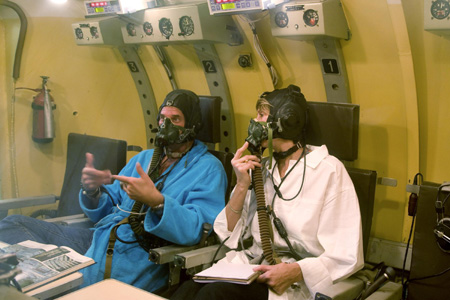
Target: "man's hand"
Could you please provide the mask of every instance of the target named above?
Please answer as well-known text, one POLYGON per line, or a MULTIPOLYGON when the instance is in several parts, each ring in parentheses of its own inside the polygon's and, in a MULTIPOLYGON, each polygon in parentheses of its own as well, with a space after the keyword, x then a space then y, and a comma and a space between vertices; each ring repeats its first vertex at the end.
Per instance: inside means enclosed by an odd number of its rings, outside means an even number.
POLYGON ((275 265, 261 265, 253 269, 254 271, 258 271, 262 273, 257 279, 258 282, 265 283, 276 293, 280 295, 286 291, 292 284, 299 281, 303 279, 303 277, 300 266, 296 263, 282 263, 275 265))
POLYGON ((140 176, 139 178, 123 176, 113 175, 112 178, 118 180, 122 183, 122 188, 128 195, 132 199, 139 202, 147 205, 151 207, 154 207, 164 202, 164 198, 162 194, 157 190, 153 182, 148 175, 143 169, 139 163, 136 163, 136 170, 140 176))
POLYGON ((86 153, 86 162, 85 166, 82 170, 81 182, 85 190, 95 190, 104 184, 110 184, 112 179, 110 170, 105 170, 101 171, 94 168, 94 156, 90 153, 86 153))

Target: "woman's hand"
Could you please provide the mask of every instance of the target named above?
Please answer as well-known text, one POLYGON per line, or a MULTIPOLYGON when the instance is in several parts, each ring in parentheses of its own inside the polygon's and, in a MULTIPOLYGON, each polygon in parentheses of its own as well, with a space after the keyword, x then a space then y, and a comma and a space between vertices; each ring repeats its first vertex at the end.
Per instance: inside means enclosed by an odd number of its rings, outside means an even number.
POLYGON ((280 295, 286 291, 293 283, 303 280, 302 272, 300 266, 296 263, 281 263, 276 265, 261 265, 253 269, 254 271, 258 271, 262 273, 257 279, 258 282, 265 283, 276 293, 280 295))
POLYGON ((260 159, 255 155, 246 155, 242 156, 243 152, 248 148, 248 142, 245 142, 243 146, 236 151, 234 157, 231 161, 237 180, 237 185, 239 185, 246 189, 251 185, 251 179, 249 173, 250 168, 254 171, 255 167, 261 167, 260 159))
POLYGON ((153 182, 148 175, 143 169, 139 163, 136 163, 136 169, 140 177, 129 177, 125 176, 113 175, 112 178, 121 182, 122 189, 127 193, 130 198, 134 200, 147 205, 151 207, 154 207, 164 202, 164 196, 158 191, 153 182))
POLYGON ((86 153, 86 162, 85 166, 82 170, 81 182, 85 190, 95 190, 104 184, 111 184, 112 176, 110 170, 102 170, 102 171, 95 169, 94 164, 94 156, 90 153, 86 153))

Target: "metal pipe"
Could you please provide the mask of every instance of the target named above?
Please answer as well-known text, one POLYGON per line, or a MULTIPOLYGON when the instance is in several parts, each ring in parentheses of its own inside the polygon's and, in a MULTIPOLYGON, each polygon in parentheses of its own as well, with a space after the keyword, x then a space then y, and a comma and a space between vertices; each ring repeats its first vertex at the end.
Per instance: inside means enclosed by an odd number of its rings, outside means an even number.
POLYGON ((13 77, 16 81, 20 75, 20 71, 21 61, 26 32, 27 30, 27 20, 25 15, 23 11, 17 4, 7 0, 0 0, 0 5, 6 6, 12 9, 16 12, 19 17, 21 25, 20 28, 18 40, 16 50, 13 69, 13 77))

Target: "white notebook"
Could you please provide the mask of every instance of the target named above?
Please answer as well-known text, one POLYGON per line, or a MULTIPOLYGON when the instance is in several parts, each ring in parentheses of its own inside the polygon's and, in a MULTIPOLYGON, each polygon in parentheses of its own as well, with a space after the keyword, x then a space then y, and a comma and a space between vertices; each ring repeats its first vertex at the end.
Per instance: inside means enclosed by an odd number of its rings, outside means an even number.
POLYGON ((253 269, 259 265, 223 263, 224 262, 215 264, 209 268, 202 271, 196 274, 193 278, 193 280, 200 283, 221 282, 227 282, 239 284, 249 284, 255 280, 259 276, 260 272, 253 271, 253 269))

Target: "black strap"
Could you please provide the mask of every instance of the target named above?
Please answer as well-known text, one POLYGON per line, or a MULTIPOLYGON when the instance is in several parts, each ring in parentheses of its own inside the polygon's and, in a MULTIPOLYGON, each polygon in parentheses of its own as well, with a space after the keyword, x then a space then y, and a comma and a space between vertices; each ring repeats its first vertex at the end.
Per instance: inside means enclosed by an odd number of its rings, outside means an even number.
POLYGON ((117 237, 116 233, 118 228, 120 225, 128 223, 128 217, 126 217, 116 225, 113 228, 110 233, 110 236, 106 253, 105 268, 104 279, 108 279, 111 275, 112 259, 114 251, 114 247, 117 237))

